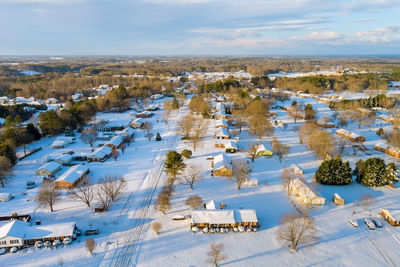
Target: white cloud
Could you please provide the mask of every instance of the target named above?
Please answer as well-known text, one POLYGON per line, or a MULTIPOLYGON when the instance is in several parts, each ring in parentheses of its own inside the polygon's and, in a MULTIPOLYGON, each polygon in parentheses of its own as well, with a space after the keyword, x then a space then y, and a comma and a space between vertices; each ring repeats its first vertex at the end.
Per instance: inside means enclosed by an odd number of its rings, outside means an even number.
POLYGON ((289 39, 295 41, 309 42, 328 43, 336 42, 342 38, 344 36, 336 32, 331 31, 327 31, 325 32, 313 32, 309 34, 300 36, 293 36, 293 37, 289 39))
POLYGON ((87 1, 85 0, 0 0, 0 3, 17 4, 31 3, 36 4, 52 4, 61 5, 87 1))

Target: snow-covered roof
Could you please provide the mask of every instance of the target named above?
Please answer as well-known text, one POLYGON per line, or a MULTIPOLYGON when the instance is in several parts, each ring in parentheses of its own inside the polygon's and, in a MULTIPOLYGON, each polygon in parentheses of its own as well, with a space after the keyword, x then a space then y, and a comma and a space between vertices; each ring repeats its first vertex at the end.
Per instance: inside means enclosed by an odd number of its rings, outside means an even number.
POLYGON ((74 231, 75 226, 75 222, 65 222, 67 223, 62 223, 50 225, 39 225, 31 227, 28 230, 26 234, 25 239, 31 239, 40 238, 53 237, 68 236, 72 236, 74 231))
POLYGON ((118 131, 117 134, 125 136, 132 136, 134 133, 134 129, 131 128, 131 127, 127 127, 121 131, 118 131))
POLYGON ((71 162, 73 160, 73 156, 69 154, 66 154, 62 155, 56 158, 54 161, 60 163, 67 162, 71 162))
POLYGON ((141 125, 144 123, 141 118, 138 118, 134 120, 130 123, 132 124, 136 124, 141 125))
POLYGON ((218 121, 217 119, 215 126, 216 124, 216 127, 220 126, 224 126, 228 127, 229 126, 226 120, 224 119, 219 119, 218 121))
POLYGON ((231 140, 225 140, 225 148, 227 149, 232 148, 237 149, 237 146, 235 142, 231 140))
POLYGON ((210 210, 206 211, 208 212, 209 223, 212 224, 231 224, 235 223, 235 219, 233 210, 210 210))
POLYGON ((216 103, 216 110, 219 110, 224 111, 225 109, 225 104, 221 102, 217 102, 219 103, 216 103))
POLYGON ((214 171, 217 170, 224 168, 227 168, 227 165, 226 160, 224 154, 220 154, 215 156, 214 157, 214 171))
POLYGON ((47 170, 51 172, 53 172, 62 167, 61 166, 59 163, 52 161, 54 162, 50 162, 44 165, 38 169, 36 170, 40 170, 43 169, 47 170))
POLYGON ((299 193, 304 196, 307 196, 308 199, 312 199, 316 197, 317 197, 314 192, 299 179, 294 179, 292 183, 293 186, 298 189, 299 193))
POLYGON ((361 136, 357 134, 344 129, 338 129, 337 131, 336 129, 336 134, 340 134, 353 138, 358 138, 361 136))
POLYGON ((206 209, 208 210, 212 209, 210 210, 214 210, 216 209, 216 205, 214 200, 210 200, 210 201, 206 203, 206 209))
POLYGON ((235 221, 238 222, 258 222, 256 211, 251 209, 252 210, 248 210, 238 209, 240 210, 235 210, 234 215, 235 213, 235 221))
POLYGON ((265 151, 266 151, 266 149, 264 145, 263 144, 259 144, 258 146, 257 144, 256 151, 258 153, 265 151))
POLYGON ((71 167, 59 177, 57 178, 55 182, 64 181, 68 182, 73 183, 89 171, 89 168, 85 165, 79 164, 71 167))
POLYGON ((119 147, 123 141, 124 140, 123 136, 119 135, 118 135, 116 136, 115 136, 105 144, 105 146, 110 145, 116 146, 119 147))
POLYGON ((104 158, 106 156, 111 154, 112 150, 113 149, 107 146, 102 146, 98 148, 88 157, 91 158, 104 158))
POLYGON ((29 226, 29 224, 20 220, 12 220, 5 224, 0 227, 0 238, 3 238, 8 236, 12 237, 21 238, 21 239, 25 237, 26 230, 29 226))
POLYGON ((51 147, 55 147, 64 146, 68 144, 72 143, 73 139, 73 137, 68 137, 60 136, 56 138, 52 144, 51 147))
POLYGON ((220 137, 229 137, 229 133, 227 129, 222 127, 218 128, 215 131, 215 136, 220 137))

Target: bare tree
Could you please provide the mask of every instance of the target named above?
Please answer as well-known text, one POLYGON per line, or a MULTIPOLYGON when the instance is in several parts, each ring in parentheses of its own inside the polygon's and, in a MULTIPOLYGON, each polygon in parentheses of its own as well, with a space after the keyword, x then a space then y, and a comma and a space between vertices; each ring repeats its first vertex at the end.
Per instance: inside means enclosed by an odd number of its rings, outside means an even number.
POLYGON ((290 151, 290 147, 288 145, 280 143, 276 137, 274 137, 271 144, 273 152, 278 156, 280 162, 282 162, 282 157, 283 159, 283 166, 285 166, 285 160, 286 156, 289 152, 290 151))
POLYGON ((181 179, 181 183, 184 184, 189 185, 191 190, 193 190, 194 184, 200 180, 202 179, 200 167, 196 165, 189 165, 186 169, 184 174, 181 179))
POLYGON ((91 207, 91 202, 93 201, 94 197, 94 193, 93 182, 91 178, 85 177, 74 189, 70 189, 69 191, 72 198, 77 200, 85 204, 89 207, 91 207))
POLYGON ((156 235, 159 235, 159 233, 162 227, 161 223, 157 222, 153 222, 151 225, 152 230, 153 230, 156 235))
POLYGON ((207 259, 207 263, 211 264, 212 266, 216 267, 223 261, 227 259, 227 257, 224 252, 224 247, 222 243, 218 244, 214 243, 211 243, 210 246, 209 250, 207 253, 208 258, 207 259))
POLYGON ((347 139, 343 138, 339 138, 339 139, 337 143, 337 148, 340 156, 342 156, 343 153, 346 147, 349 143, 348 143, 347 139))
POLYGON ((98 201, 102 208, 106 211, 108 211, 113 201, 112 202, 111 198, 104 190, 100 185, 97 185, 96 196, 97 201, 98 201))
POLYGON ((159 211, 164 215, 165 215, 167 210, 169 210, 170 206, 170 195, 166 192, 161 191, 159 194, 157 199, 155 203, 155 209, 159 211))
POLYGON ((201 140, 204 136, 206 132, 207 128, 207 125, 204 119, 200 118, 199 118, 195 120, 192 130, 193 134, 192 138, 191 136, 191 140, 193 147, 193 151, 196 151, 196 149, 198 146, 201 140))
POLYGON ((248 145, 248 156, 252 161, 253 163, 254 161, 257 156, 258 149, 257 151, 257 149, 259 145, 259 143, 255 144, 248 145))
POLYGON ((98 135, 98 131, 94 128, 91 128, 83 130, 80 137, 83 142, 90 145, 93 153, 93 145, 96 141, 98 135))
POLYGON ((151 122, 149 121, 147 121, 143 123, 142 129, 146 131, 148 136, 150 134, 150 130, 153 128, 151 122))
POLYGON ((2 156, 0 156, 0 182, 3 188, 4 188, 5 183, 11 179, 11 177, 12 171, 11 173, 12 168, 12 164, 10 160, 6 157, 2 156))
POLYGON ((239 129, 240 134, 242 129, 246 124, 246 120, 247 120, 246 116, 243 111, 244 110, 235 110, 232 112, 232 116, 236 124, 239 128, 239 129))
POLYGON ((165 102, 164 100, 163 107, 163 113, 162 117, 166 125, 167 124, 168 124, 169 119, 171 111, 172 111, 172 101, 170 100, 166 100, 165 102))
POLYGON ((53 212, 53 205, 59 200, 60 194, 54 183, 50 182, 44 182, 46 183, 42 183, 41 187, 39 188, 36 200, 38 202, 39 206, 45 205, 49 205, 50 211, 53 212))
POLYGON ((99 183, 98 185, 101 191, 110 198, 113 203, 121 194, 126 186, 126 182, 124 178, 119 176, 109 175, 106 176, 99 179, 99 183))
POLYGON ((113 149, 111 153, 111 155, 115 161, 116 161, 119 155, 119 153, 117 149, 113 149))
POLYGON ((365 195, 361 195, 360 198, 361 199, 360 203, 363 207, 365 212, 366 211, 367 211, 370 206, 375 202, 375 198, 372 196, 368 194, 363 194, 365 195))
POLYGON ((178 125, 178 130, 179 134, 183 135, 183 138, 188 139, 190 136, 190 132, 191 134, 194 124, 194 118, 192 114, 190 113, 185 116, 183 116, 178 125))
POLYGON ((233 174, 232 178, 236 181, 238 190, 240 190, 241 189, 241 185, 248 179, 249 175, 250 172, 249 167, 247 162, 243 160, 236 160, 232 161, 232 174, 233 174))
POLYGON ((252 135, 258 136, 259 140, 260 139, 264 136, 268 136, 272 134, 273 132, 273 127, 268 117, 267 117, 263 115, 254 115, 250 117, 249 122, 249 133, 252 135))
POLYGON ((278 238, 286 245, 291 249, 296 251, 301 244, 306 245, 312 242, 317 240, 316 232, 315 227, 314 221, 310 218, 299 215, 299 214, 288 213, 283 215, 280 219, 281 225, 278 230, 278 238))
POLYGON ((185 202, 186 205, 192 207, 193 209, 197 209, 203 204, 203 200, 200 196, 194 195, 196 196, 192 196, 188 198, 185 202))
POLYGON ((125 149, 126 149, 125 143, 122 143, 120 146, 120 148, 123 154, 124 154, 125 149))
POLYGON ((95 240, 91 238, 87 238, 85 241, 85 246, 88 251, 89 251, 90 255, 92 255, 94 250, 96 246, 96 242, 95 240))
POLYGON ((289 115, 293 118, 295 123, 297 123, 297 119, 302 118, 304 115, 302 110, 300 106, 296 105, 294 106, 292 106, 292 108, 288 110, 289 115))

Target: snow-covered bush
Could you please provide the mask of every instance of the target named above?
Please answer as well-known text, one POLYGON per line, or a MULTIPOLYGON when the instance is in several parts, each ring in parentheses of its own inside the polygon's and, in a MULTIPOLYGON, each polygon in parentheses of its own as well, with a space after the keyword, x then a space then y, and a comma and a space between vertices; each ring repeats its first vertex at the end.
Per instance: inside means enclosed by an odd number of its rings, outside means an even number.
POLYGON ((365 161, 361 160, 357 162, 356 167, 355 173, 357 176, 357 182, 363 185, 368 186, 382 186, 388 184, 392 180, 396 180, 397 178, 396 172, 396 168, 394 164, 390 164, 386 165, 383 159, 373 157, 375 158, 370 158, 365 161))

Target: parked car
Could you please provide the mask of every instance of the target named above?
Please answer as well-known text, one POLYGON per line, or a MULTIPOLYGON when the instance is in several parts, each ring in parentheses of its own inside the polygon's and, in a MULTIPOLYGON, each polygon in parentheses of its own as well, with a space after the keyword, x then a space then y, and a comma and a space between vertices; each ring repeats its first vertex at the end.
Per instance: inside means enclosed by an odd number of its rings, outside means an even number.
POLYGON ((375 226, 374 222, 369 218, 366 218, 364 219, 365 223, 370 230, 374 230, 376 229, 375 226))
POLYGON ((372 218, 373 223, 374 223, 377 228, 382 228, 383 226, 383 225, 379 218, 372 218))
POLYGON ((34 182, 36 181, 27 181, 26 186, 27 189, 31 189, 37 186, 38 185, 34 182))
POLYGON ((10 250, 11 253, 16 253, 18 250, 18 248, 16 247, 12 247, 10 250))
POLYGON ((359 225, 356 220, 350 219, 349 221, 352 226, 355 227, 359 227, 359 225))
POLYGON ((99 229, 97 228, 93 228, 95 229, 90 229, 85 231, 84 234, 85 235, 95 235, 99 234, 99 229))

